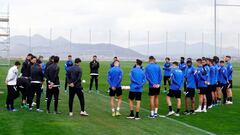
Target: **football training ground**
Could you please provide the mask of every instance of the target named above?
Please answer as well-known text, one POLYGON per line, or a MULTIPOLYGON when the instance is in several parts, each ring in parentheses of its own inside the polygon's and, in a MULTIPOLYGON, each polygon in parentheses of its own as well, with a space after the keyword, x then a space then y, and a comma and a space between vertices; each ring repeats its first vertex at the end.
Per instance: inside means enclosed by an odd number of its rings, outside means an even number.
MULTIPOLYGON (((20 97, 15 102, 15 106, 20 112, 9 112, 5 110, 6 88, 4 81, 9 67, 0 67, 0 91, 4 91, 4 93, 0 95, 0 135, 61 135, 65 134, 72 135, 86 134, 97 135, 143 135, 147 134, 168 135, 187 135, 222 134, 233 134, 235 135, 240 134, 239 120, 240 122, 240 101, 239 103, 240 96, 239 92, 240 86, 239 82, 240 80, 240 66, 234 63, 233 94, 234 105, 217 106, 211 109, 206 113, 199 113, 195 115, 186 116, 182 115, 179 117, 160 117, 156 119, 150 119, 146 116, 150 115, 148 110, 149 106, 149 101, 147 93, 148 89, 146 83, 144 90, 141 107, 140 115, 142 119, 137 121, 135 120, 129 120, 125 118, 129 114, 128 97, 128 91, 123 91, 123 99, 124 101, 121 108, 121 112, 122 116, 118 117, 112 117, 109 100, 108 93, 106 93, 108 86, 106 79, 107 72, 109 68, 109 62, 100 62, 100 67, 99 86, 100 94, 88 93, 89 85, 89 66, 88 62, 83 62, 81 66, 83 70, 83 79, 88 82, 83 85, 85 92, 86 110, 90 115, 87 117, 83 117, 79 115, 79 103, 77 97, 75 97, 74 108, 74 117, 68 117, 68 93, 64 92, 63 87, 65 79, 64 62, 59 63, 61 68, 60 75, 61 85, 62 85, 60 94, 59 111, 63 113, 57 115, 44 113, 30 112, 20 108, 20 97)), ((134 62, 121 62, 121 66, 123 70, 124 74, 122 85, 129 85, 130 80, 129 77, 129 73, 134 62)), ((161 93, 160 98, 159 115, 164 116, 167 114, 168 110, 165 99, 166 95, 167 94, 161 93)), ((41 108, 46 110, 45 94, 43 94, 41 101, 41 108)), ((184 111, 184 96, 182 93, 182 107, 181 111, 184 111)), ((196 96, 196 105, 198 105, 198 99, 196 96)), ((53 103, 51 106, 53 112, 53 103)), ((174 103, 173 108, 176 108, 174 103)))

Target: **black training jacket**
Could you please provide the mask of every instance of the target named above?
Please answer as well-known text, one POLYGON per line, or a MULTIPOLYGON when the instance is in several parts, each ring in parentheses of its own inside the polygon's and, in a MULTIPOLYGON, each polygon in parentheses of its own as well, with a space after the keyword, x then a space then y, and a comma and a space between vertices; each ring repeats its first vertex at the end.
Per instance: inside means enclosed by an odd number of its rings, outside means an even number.
POLYGON ((71 67, 70 67, 67 72, 67 80, 69 84, 72 83, 74 83, 74 87, 77 88, 82 88, 81 82, 82 74, 82 70, 79 66, 75 65, 71 67))
POLYGON ((36 63, 37 64, 32 65, 31 68, 31 81, 38 81, 42 82, 44 79, 44 75, 41 68, 41 65, 36 63))
POLYGON ((26 59, 23 63, 22 65, 21 72, 23 77, 30 77, 31 71, 31 65, 32 65, 30 61, 26 59))
POLYGON ((59 73, 60 69, 58 65, 55 63, 54 63, 50 65, 46 68, 46 76, 47 80, 53 83, 55 84, 53 85, 59 85, 60 84, 59 77, 59 73))
POLYGON ((91 61, 90 64, 90 73, 98 73, 99 66, 99 62, 97 61, 91 61))

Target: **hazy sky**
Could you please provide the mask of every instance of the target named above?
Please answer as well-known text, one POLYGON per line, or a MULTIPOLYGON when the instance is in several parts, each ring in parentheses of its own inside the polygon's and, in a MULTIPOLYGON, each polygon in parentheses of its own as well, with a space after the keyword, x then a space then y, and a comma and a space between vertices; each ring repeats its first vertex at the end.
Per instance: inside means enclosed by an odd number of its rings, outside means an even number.
MULTIPOLYGON (((164 33, 169 30, 169 38, 177 40, 184 39, 184 32, 188 32, 188 39, 194 42, 200 40, 202 31, 209 34, 206 34, 206 41, 212 42, 213 22, 213 0, 10 0, 11 32, 12 35, 28 34, 28 29, 31 27, 33 34, 37 33, 49 37, 49 28, 53 28, 53 38, 61 36, 69 37, 69 30, 72 29, 72 40, 75 42, 88 42, 89 36, 89 29, 92 29, 92 42, 108 42, 108 31, 111 29, 113 43, 120 44, 127 46, 127 38, 128 30, 131 30, 132 37, 131 44, 134 45, 141 44, 145 42, 147 38, 147 31, 150 30, 150 42, 159 42, 164 41, 164 33)), ((236 39, 236 33, 240 31, 240 20, 239 16, 240 12, 240 7, 218 7, 218 30, 224 32, 224 41, 227 43, 223 45, 228 47, 231 41, 234 46, 236 39)), ((218 0, 219 3, 234 4, 240 4, 239 0, 218 0)), ((0 0, 0 11, 3 11, 3 7, 7 5, 7 0, 0 0)))

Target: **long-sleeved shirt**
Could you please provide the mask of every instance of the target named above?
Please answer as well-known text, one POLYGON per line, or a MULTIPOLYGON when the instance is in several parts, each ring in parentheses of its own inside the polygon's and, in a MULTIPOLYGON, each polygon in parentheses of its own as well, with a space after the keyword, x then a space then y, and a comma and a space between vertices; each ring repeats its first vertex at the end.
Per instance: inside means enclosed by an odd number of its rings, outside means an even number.
POLYGON ((210 67, 208 65, 204 65, 203 67, 204 69, 207 73, 207 82, 209 82, 209 84, 211 79, 210 76, 210 67))
POLYGON ((220 69, 218 64, 216 64, 214 65, 215 69, 215 77, 216 85, 218 83, 219 79, 218 75, 219 73, 219 69, 220 69))
POLYGON ((228 80, 227 71, 226 67, 222 66, 221 65, 219 72, 219 79, 221 84, 227 84, 228 80))
POLYGON ((227 71, 228 80, 232 80, 233 67, 231 63, 229 61, 226 65, 227 71))
POLYGON ((68 68, 74 65, 72 60, 67 60, 69 61, 66 61, 64 66, 65 68, 66 73, 67 75, 67 70, 70 69, 68 68))
POLYGON ((52 61, 48 61, 45 66, 44 73, 45 78, 46 76, 46 71, 48 67, 52 64, 54 63, 52 61))
POLYGON ((11 67, 8 71, 8 73, 6 79, 7 85, 16 85, 17 84, 18 72, 17 66, 15 66, 11 67))
POLYGON ((73 83, 75 88, 82 88, 81 82, 82 76, 82 69, 77 65, 73 65, 75 66, 70 67, 67 72, 67 80, 69 84, 72 83, 73 83))
POLYGON ((208 81, 208 75, 206 70, 203 70, 205 69, 201 66, 199 66, 197 70, 197 84, 198 88, 200 88, 205 87, 203 88, 207 87, 207 84, 204 82, 208 81))
POLYGON ((150 63, 146 66, 145 70, 145 74, 147 79, 149 83, 149 88, 153 88, 153 85, 157 85, 157 84, 161 85, 162 77, 161 69, 159 65, 155 63, 150 63))
POLYGON ((213 85, 217 84, 216 71, 215 67, 216 68, 215 66, 210 66, 210 76, 209 74, 210 78, 210 84, 213 85))
POLYGON ((220 64, 219 63, 214 66, 217 68, 217 73, 216 74, 218 83, 219 81, 220 83, 219 72, 220 68, 220 64))
POLYGON ((184 74, 187 67, 186 63, 180 63, 179 66, 179 68, 184 74))
POLYGON ((164 75, 165 76, 170 77, 171 73, 171 67, 172 69, 171 65, 172 67, 171 63, 166 63, 163 65, 164 75))
POLYGON ((109 69, 108 74, 107 80, 111 88, 112 87, 119 88, 121 87, 121 83, 123 75, 123 73, 120 67, 113 67, 109 69))
POLYGON ((22 65, 21 72, 23 77, 30 77, 31 71, 31 65, 32 65, 30 61, 26 59, 23 63, 22 65))
POLYGON ((130 73, 130 81, 131 79, 130 90, 132 92, 142 92, 143 90, 143 86, 146 82, 146 77, 144 72, 143 69, 140 68, 140 67, 136 67, 132 69, 130 73))
POLYGON ((46 64, 42 62, 41 65, 40 63, 42 70, 43 75, 44 74, 46 66, 46 64))
POLYGON ((183 85, 184 79, 184 75, 182 71, 178 68, 173 68, 171 74, 171 78, 172 82, 170 86, 171 91, 172 90, 177 90, 175 91, 179 90, 180 92, 183 85))
POLYGON ((193 66, 189 66, 191 67, 187 67, 185 73, 185 77, 187 84, 187 88, 190 88, 195 89, 196 87, 197 73, 197 71, 195 67, 193 66))
POLYGON ((100 66, 98 61, 92 61, 89 63, 90 69, 90 75, 98 75, 98 70, 100 66))
POLYGON ((46 70, 45 73, 46 71, 46 75, 47 81, 49 81, 53 83, 55 83, 53 84, 57 86, 60 85, 59 77, 59 73, 60 69, 58 65, 56 63, 52 63, 54 64, 49 65, 46 70))
POLYGON ((44 75, 42 71, 41 65, 36 63, 37 64, 32 65, 31 68, 31 83, 39 83, 43 82, 44 78, 44 75))

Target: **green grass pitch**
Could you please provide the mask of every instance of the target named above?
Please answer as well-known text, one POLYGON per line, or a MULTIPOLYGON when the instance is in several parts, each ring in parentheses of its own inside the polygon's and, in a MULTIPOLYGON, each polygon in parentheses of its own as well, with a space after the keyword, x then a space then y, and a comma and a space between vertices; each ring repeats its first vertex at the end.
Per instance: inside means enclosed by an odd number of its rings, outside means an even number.
MULTIPOLYGON (((147 119, 149 105, 149 101, 147 93, 147 83, 144 89, 142 100, 140 115, 142 119, 138 121, 125 119, 129 113, 128 98, 128 91, 123 91, 123 98, 124 102, 121 109, 122 116, 118 117, 112 117, 109 100, 110 100, 106 93, 108 86, 106 79, 106 75, 109 68, 109 62, 100 62, 100 70, 99 85, 100 95, 92 93, 85 92, 86 109, 89 114, 89 117, 81 117, 79 114, 79 102, 75 96, 74 109, 74 117, 68 117, 68 94, 64 92, 63 88, 65 76, 65 72, 63 67, 64 63, 60 62, 61 71, 60 75, 61 85, 61 89, 60 96, 61 100, 59 103, 59 110, 63 113, 59 115, 33 112, 30 112, 20 109, 20 97, 15 102, 15 106, 20 112, 9 112, 5 110, 6 89, 4 82, 8 68, 9 67, 0 67, 0 91, 4 91, 5 93, 0 95, 0 135, 58 135, 67 134, 71 135, 80 134, 111 135, 113 134, 134 135, 156 134, 169 135, 177 134, 182 135, 188 135, 220 134, 240 134, 239 119, 240 121, 240 105, 239 100, 240 96, 238 90, 240 86, 239 82, 240 68, 234 63, 234 86, 233 90, 234 100, 234 104, 226 106, 219 106, 212 109, 207 112, 189 116, 171 117, 169 118, 147 119)), ((132 62, 121 62, 121 66, 124 72, 124 76, 122 85, 129 85, 130 80, 129 75, 130 70, 134 63, 132 62)), ((82 85, 86 91, 89 89, 89 66, 88 62, 83 62, 81 66, 83 70, 83 78, 88 82, 82 85)), ((167 111, 167 107, 165 99, 166 94, 160 93, 160 100, 159 113, 162 115, 166 115, 167 111)), ((42 95, 41 104, 42 109, 46 110, 45 95, 42 95)), ((181 111, 184 111, 184 100, 182 97, 182 107, 181 111)), ((53 111, 53 103, 51 106, 53 111)), ((174 108, 176 108, 174 103, 174 108)))

